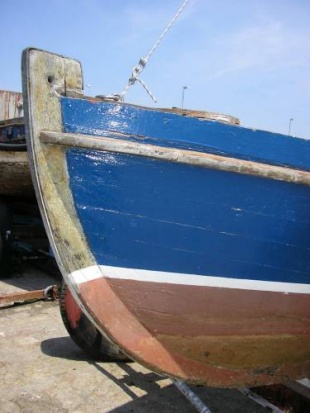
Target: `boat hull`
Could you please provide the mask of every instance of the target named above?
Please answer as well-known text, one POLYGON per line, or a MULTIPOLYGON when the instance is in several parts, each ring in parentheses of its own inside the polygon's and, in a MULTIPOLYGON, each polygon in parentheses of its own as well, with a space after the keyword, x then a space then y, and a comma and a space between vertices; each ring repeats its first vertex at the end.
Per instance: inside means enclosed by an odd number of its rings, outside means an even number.
POLYGON ((28 157, 27 152, 19 151, 4 151, 0 150, 0 195, 9 197, 13 196, 32 197, 34 196, 34 191, 30 173, 28 157))
POLYGON ((310 220, 307 208, 310 192, 309 144, 305 141, 195 118, 185 119, 183 115, 158 110, 154 111, 123 104, 80 99, 82 86, 81 68, 77 61, 32 49, 24 52, 23 62, 24 72, 23 87, 31 157, 31 168, 37 196, 56 258, 71 292, 83 310, 101 332, 131 357, 157 372, 196 383, 220 387, 252 386, 296 379, 309 375, 310 324, 309 319, 310 220), (73 96, 61 98, 65 90, 73 96))
POLYGON ((302 376, 307 376, 309 369, 309 338, 304 333, 304 326, 302 316, 308 312, 308 300, 295 296, 285 297, 279 293, 265 293, 171 284, 113 279, 104 277, 85 282, 79 285, 81 296, 90 303, 93 316, 99 326, 103 324, 118 343, 126 343, 126 349, 130 349, 131 356, 159 373, 166 373, 194 383, 202 383, 209 386, 224 387, 256 386, 260 383, 270 384, 274 381, 282 382, 302 376), (291 305, 297 304, 295 314, 283 312, 283 306, 288 307, 289 300, 291 305), (119 308, 118 299, 125 308, 119 308), (118 315, 116 323, 114 310, 118 315), (283 320, 287 323, 285 328, 283 320))
MULTIPOLYGON (((28 155, 26 151, 25 133, 24 118, 15 118, 0 120, 0 196, 13 197, 19 196, 26 197, 34 197, 34 191, 32 183, 29 165, 28 155)), ((10 92, 6 92, 3 94, 14 98, 14 103, 18 98, 21 102, 21 94, 10 92)), ((8 106, 2 116, 11 114, 11 105, 8 106)))

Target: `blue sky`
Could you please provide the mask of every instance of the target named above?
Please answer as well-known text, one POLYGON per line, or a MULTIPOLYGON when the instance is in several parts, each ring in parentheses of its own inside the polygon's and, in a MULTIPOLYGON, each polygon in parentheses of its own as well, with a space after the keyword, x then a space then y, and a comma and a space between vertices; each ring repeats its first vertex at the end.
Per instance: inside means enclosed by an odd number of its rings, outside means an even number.
MULTIPOLYGON (((181 106, 183 86, 187 86, 184 97, 184 107, 230 114, 240 118, 242 125, 287 134, 290 118, 292 134, 309 139, 310 133, 310 0, 192 0, 154 53, 140 76, 157 98, 157 107, 181 106)), ((76 58, 82 62, 87 93, 94 95, 120 92, 126 84, 133 68, 140 58, 147 54, 181 4, 182 0, 13 0, 1 0, 0 73, 0 89, 21 91, 20 60, 22 49, 33 46, 76 58)), ((138 82, 127 92, 126 101, 149 106, 155 105, 138 82)))

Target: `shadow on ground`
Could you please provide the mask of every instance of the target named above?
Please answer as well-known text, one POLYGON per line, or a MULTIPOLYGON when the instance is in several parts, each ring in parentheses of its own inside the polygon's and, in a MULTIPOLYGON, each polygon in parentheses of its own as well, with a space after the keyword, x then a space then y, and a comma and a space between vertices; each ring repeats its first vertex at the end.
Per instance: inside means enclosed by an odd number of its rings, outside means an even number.
POLYGON ((142 372, 135 370, 132 366, 137 364, 132 362, 103 362, 97 363, 86 356, 76 345, 70 337, 59 337, 46 340, 41 343, 41 349, 43 353, 51 357, 63 358, 79 362, 87 362, 95 368, 108 379, 113 382, 125 393, 133 400, 115 409, 110 411, 114 413, 141 412, 147 413, 158 412, 162 410, 171 412, 180 411, 187 413, 194 412, 190 404, 186 401, 173 384, 169 384, 168 379, 151 372, 142 372), (111 364, 118 367, 118 378, 112 373, 111 364), (168 383, 164 387, 159 384, 164 379, 168 383), (170 407, 166 410, 167 402, 170 407), (139 393, 144 395, 137 395, 137 388, 139 393), (175 403, 176 397, 178 401, 176 406, 175 403), (121 379, 119 372, 123 373, 121 379), (188 405, 186 409, 184 407, 188 405))
MULTIPOLYGON (((157 413, 163 411, 189 413, 194 413, 197 411, 190 403, 168 379, 148 371, 144 372, 137 371, 136 367, 137 363, 128 362, 106 363, 102 362, 98 363, 88 358, 76 345, 70 337, 60 337, 43 341, 41 344, 41 349, 43 353, 51 357, 65 358, 71 360, 87 362, 96 368, 100 373, 113 382, 125 393, 133 400, 109 411, 109 413, 157 413), (113 373, 113 369, 111 365, 118 366, 118 371, 117 378, 113 373), (123 374, 120 379, 120 369, 123 374)), ((202 399, 213 413, 238 413, 242 412, 261 413, 266 413, 268 410, 243 396, 237 389, 221 389, 209 388, 198 386, 191 386, 192 390, 202 399)))

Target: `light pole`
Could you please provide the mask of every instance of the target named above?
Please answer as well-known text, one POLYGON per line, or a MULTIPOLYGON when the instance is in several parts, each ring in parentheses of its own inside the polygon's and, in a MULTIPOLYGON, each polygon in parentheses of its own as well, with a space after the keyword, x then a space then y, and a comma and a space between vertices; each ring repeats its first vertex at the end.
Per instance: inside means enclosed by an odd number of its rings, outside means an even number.
POLYGON ((91 89, 92 85, 90 84, 86 84, 86 88, 88 88, 88 95, 89 97, 91 93, 91 89))
POLYGON ((187 86, 183 86, 182 95, 182 106, 181 104, 182 110, 184 105, 184 100, 185 90, 189 88, 187 86))
POLYGON ((291 124, 293 120, 294 122, 294 118, 290 118, 289 123, 289 129, 288 133, 289 137, 291 133, 291 124))

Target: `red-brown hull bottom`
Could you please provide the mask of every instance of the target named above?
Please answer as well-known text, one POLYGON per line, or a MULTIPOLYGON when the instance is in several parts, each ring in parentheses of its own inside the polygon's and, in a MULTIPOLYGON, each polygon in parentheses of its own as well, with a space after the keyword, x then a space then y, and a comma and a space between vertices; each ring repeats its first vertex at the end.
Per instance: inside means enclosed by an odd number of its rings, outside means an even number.
POLYGON ((133 358, 155 371, 196 383, 218 387, 235 387, 268 384, 306 377, 310 374, 310 320, 309 296, 302 294, 287 294, 275 292, 255 291, 146 282, 128 280, 99 278, 79 285, 80 295, 83 303, 97 324, 133 358))

